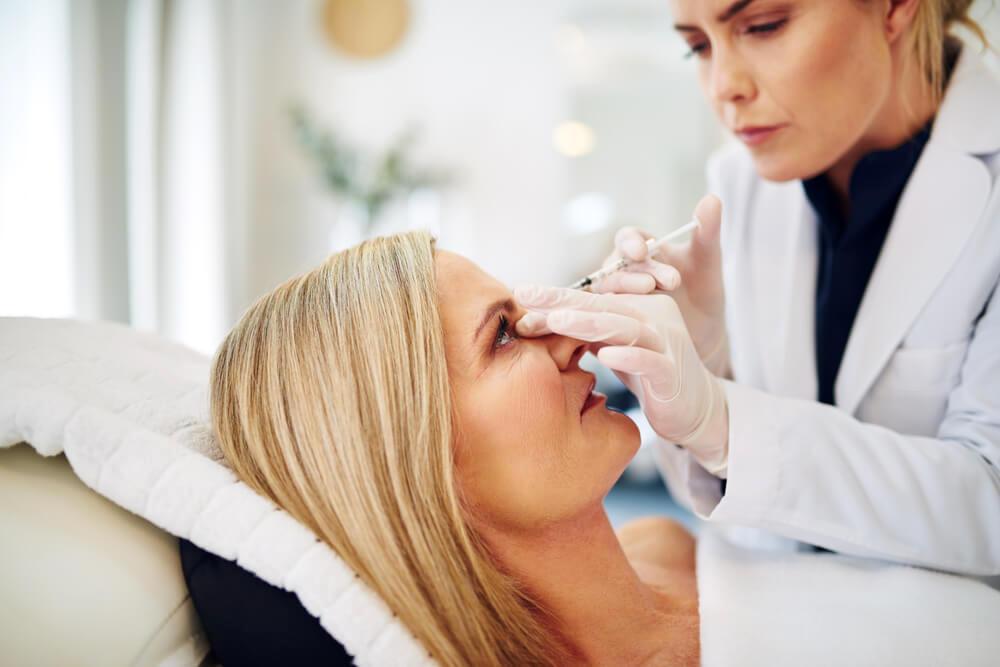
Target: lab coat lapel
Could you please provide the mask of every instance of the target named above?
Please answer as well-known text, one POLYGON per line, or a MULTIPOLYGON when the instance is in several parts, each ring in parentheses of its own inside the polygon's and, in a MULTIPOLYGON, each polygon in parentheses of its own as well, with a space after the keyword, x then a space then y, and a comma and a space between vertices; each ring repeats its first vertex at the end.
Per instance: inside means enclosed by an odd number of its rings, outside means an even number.
POLYGON ((762 223, 759 229, 753 230, 755 259, 753 281, 758 323, 757 339, 760 343, 765 360, 763 369, 769 390, 779 395, 813 400, 816 396, 817 386, 815 366, 814 321, 817 256, 816 219, 801 189, 801 184, 796 182, 782 185, 767 184, 758 201, 754 218, 762 223))
POLYGON ((979 156, 1000 149, 1000 125, 992 115, 1000 105, 1000 84, 989 74, 981 60, 966 46, 932 131, 932 135, 904 191, 855 320, 835 386, 836 404, 852 415, 930 297, 953 266, 985 208, 991 187, 990 174, 979 156))
POLYGON ((861 400, 933 293, 957 259, 987 202, 990 186, 987 170, 976 158, 951 150, 939 148, 929 143, 907 185, 858 311, 847 345, 835 386, 836 405, 853 415, 861 400))

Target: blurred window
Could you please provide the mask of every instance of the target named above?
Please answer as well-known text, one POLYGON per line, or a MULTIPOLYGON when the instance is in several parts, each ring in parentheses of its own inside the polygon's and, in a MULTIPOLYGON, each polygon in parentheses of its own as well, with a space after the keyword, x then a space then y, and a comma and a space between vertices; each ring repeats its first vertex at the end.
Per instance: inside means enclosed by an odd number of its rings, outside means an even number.
POLYGON ((0 315, 69 316, 74 315, 73 261, 69 54, 69 6, 67 0, 3 0, 0 4, 0 315))

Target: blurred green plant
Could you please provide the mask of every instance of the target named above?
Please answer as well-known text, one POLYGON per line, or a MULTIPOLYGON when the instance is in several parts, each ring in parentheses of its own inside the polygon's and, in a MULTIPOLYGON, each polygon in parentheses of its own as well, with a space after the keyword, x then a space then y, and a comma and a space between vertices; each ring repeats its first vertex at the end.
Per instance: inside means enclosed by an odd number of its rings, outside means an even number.
POLYGON ((365 213, 365 236, 376 223, 385 206, 397 198, 407 196, 418 188, 446 186, 454 180, 451 172, 440 169, 414 166, 411 161, 412 149, 420 134, 414 127, 402 133, 381 156, 364 156, 355 148, 347 144, 330 129, 319 126, 303 107, 296 105, 290 111, 291 120, 300 145, 317 166, 325 186, 336 195, 360 205, 365 213))

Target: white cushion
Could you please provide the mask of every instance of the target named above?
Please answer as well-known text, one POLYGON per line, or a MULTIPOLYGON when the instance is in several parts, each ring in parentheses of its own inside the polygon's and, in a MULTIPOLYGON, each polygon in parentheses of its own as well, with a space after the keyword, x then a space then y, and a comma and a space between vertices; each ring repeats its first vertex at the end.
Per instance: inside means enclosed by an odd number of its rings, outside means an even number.
POLYGON ((209 650, 183 578, 176 538, 114 504, 85 486, 71 469, 64 455, 44 458, 25 444, 0 450, 0 636, 0 665, 198 665, 209 650))

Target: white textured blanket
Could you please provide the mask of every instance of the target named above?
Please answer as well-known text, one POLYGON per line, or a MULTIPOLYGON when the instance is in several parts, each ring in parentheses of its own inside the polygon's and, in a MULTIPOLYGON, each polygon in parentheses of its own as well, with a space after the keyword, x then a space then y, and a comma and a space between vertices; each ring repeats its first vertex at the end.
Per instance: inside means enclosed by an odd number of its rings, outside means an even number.
POLYGON ((357 665, 434 665, 426 651, 374 593, 330 549, 303 526, 241 482, 224 463, 208 425, 207 387, 209 359, 188 349, 120 325, 59 320, 0 318, 0 448, 26 441, 45 457, 64 452, 77 475, 91 489, 176 536, 186 538, 208 551, 237 562, 272 585, 294 592, 307 610, 352 654, 357 665))
MULTIPOLYGON (((43 456, 64 452, 76 473, 90 488, 169 532, 239 564, 274 585, 294 592, 303 604, 361 665, 430 665, 434 663, 412 635, 330 549, 296 521, 242 484, 225 465, 208 427, 207 384, 209 359, 188 349, 120 325, 57 320, 0 318, 0 448, 27 441, 43 456)), ((1000 594, 978 582, 942 574, 831 555, 752 551, 728 541, 718 532, 703 530, 697 555, 704 665, 1000 665, 1000 594)))

